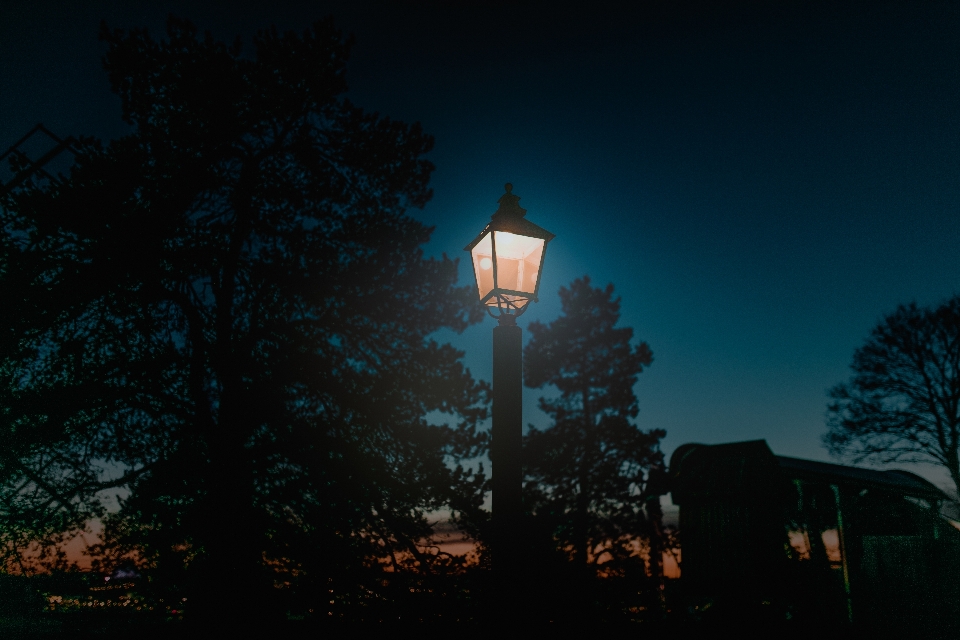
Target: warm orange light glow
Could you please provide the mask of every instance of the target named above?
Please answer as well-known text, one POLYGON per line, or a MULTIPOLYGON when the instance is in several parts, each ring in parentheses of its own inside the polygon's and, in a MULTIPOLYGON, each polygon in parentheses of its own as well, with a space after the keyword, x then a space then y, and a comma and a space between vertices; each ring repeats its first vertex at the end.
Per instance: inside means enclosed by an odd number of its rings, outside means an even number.
MULTIPOLYGON (((803 560, 810 560, 811 556, 811 546, 808 532, 801 530, 790 530, 788 534, 789 543, 798 559, 803 560)), ((834 528, 823 531, 820 537, 829 562, 838 563, 842 561, 838 530, 834 528)))
POLYGON ((493 272, 489 267, 485 267, 484 262, 492 267, 492 234, 487 233, 483 238, 472 250, 472 254, 480 298, 483 299, 493 289, 494 285, 493 272))
MULTIPOLYGON (((485 235, 471 250, 480 298, 484 298, 495 288, 517 293, 502 293, 503 299, 512 301, 518 308, 524 306, 530 297, 536 294, 538 276, 546 240, 502 231, 494 231, 485 235)), ((490 306, 498 306, 497 298, 495 295, 485 302, 490 306)))
POLYGON ((842 561, 838 529, 829 529, 822 532, 821 538, 823 542, 828 560, 833 563, 838 563, 842 561))
POLYGON ((803 560, 810 560, 810 544, 806 532, 801 530, 792 530, 788 532, 788 537, 789 543, 795 553, 797 554, 797 558, 803 560))
POLYGON ((536 289, 536 281, 545 242, 543 239, 517 235, 508 232, 496 231, 494 240, 497 254, 498 284, 500 288, 511 289, 532 295, 536 289))

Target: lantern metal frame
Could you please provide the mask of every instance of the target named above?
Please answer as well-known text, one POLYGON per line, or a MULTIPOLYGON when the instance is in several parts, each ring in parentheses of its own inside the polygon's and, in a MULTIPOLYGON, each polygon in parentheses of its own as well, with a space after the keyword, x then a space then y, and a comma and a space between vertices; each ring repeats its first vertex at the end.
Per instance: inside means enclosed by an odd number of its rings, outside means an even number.
POLYGON ((540 280, 549 242, 554 238, 554 234, 524 218, 527 211, 519 206, 520 197, 512 194, 512 184, 506 183, 505 193, 498 201, 500 206, 484 229, 465 249, 469 254, 480 301, 491 316, 506 319, 505 316, 517 317, 526 311, 530 302, 537 302, 540 285, 540 280), (537 264, 535 285, 532 292, 523 291, 500 286, 499 261, 497 257, 497 232, 508 233, 516 236, 539 239, 543 241, 540 258, 537 264), (491 262, 493 286, 484 294, 480 277, 479 266, 473 254, 474 248, 489 236, 491 245, 491 262), (491 304, 491 300, 495 300, 495 304, 491 304))

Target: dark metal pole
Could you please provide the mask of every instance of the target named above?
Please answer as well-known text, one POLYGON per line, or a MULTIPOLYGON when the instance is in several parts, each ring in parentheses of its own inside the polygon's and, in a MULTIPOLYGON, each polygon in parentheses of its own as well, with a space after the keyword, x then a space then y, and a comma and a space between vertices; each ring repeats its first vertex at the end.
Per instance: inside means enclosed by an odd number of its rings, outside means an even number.
POLYGON ((509 614, 520 600, 519 584, 521 553, 522 501, 521 497, 522 479, 521 456, 522 422, 522 332, 514 316, 504 314, 499 317, 499 325, 493 330, 493 417, 491 451, 492 473, 493 562, 494 580, 497 590, 496 598, 506 605, 501 610, 501 614, 509 614))

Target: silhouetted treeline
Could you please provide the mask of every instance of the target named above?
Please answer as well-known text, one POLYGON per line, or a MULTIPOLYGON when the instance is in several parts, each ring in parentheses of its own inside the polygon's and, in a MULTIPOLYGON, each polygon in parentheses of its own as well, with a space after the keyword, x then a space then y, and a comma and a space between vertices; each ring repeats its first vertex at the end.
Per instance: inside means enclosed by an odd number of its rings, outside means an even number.
MULTIPOLYGON (((489 489, 483 468, 468 464, 486 451, 487 385, 473 379, 457 350, 428 338, 441 327, 461 331, 482 317, 471 288, 456 285, 456 262, 422 255, 431 231, 405 212, 428 202, 431 140, 420 128, 363 111, 343 98, 348 42, 328 19, 300 34, 263 31, 245 48, 200 35, 189 22, 170 17, 164 39, 156 40, 144 30, 101 30, 105 67, 132 133, 108 142, 84 138, 71 173, 53 181, 24 181, 0 203, 0 562, 22 607, 10 615, 67 633, 78 620, 185 623, 320 624, 359 621, 489 620, 491 593, 483 493, 489 489), (452 556, 433 544, 429 514, 445 513, 478 547, 470 556, 452 556), (97 519, 104 525, 91 552, 94 573, 78 574, 63 550, 65 541, 97 519), (121 592, 106 579, 121 570, 139 577, 121 592), (119 495, 117 509, 106 510, 103 492, 119 495), (446 426, 426 421, 438 411, 450 417, 446 426)), ((555 424, 526 438, 528 523, 516 542, 525 549, 528 600, 522 609, 531 621, 638 620, 662 615, 657 488, 660 431, 641 431, 630 423, 638 412, 632 386, 652 357, 646 345, 630 346, 631 329, 615 329, 620 303, 583 279, 560 291, 565 315, 549 326, 533 323, 526 375, 530 386, 556 385, 562 397, 542 403, 555 424)))
POLYGON ((901 305, 879 322, 863 345, 855 351, 851 365, 852 375, 849 381, 835 386, 830 392, 832 401, 828 408, 828 431, 824 436, 824 443, 834 455, 857 462, 868 461, 876 463, 917 462, 936 465, 948 473, 956 496, 960 496, 960 351, 960 296, 956 295, 936 306, 918 307, 916 303, 901 305))
POLYGON ((540 406, 553 422, 542 430, 531 425, 523 444, 528 544, 532 545, 529 556, 536 569, 530 572, 545 611, 556 619, 655 619, 665 613, 661 555, 668 537, 663 525, 659 497, 666 492, 664 462, 658 445, 664 430, 642 430, 633 423, 640 410, 634 388, 642 371, 653 362, 652 352, 646 343, 632 344, 633 328, 616 326, 620 318, 620 299, 614 297, 613 285, 596 289, 585 276, 560 289, 561 316, 547 325, 535 320, 530 326, 532 337, 524 352, 524 379, 527 386, 538 388, 550 385, 560 394, 540 398, 540 406))
POLYGON ((196 617, 241 615, 271 619, 347 603, 392 602, 412 588, 396 578, 415 568, 418 581, 446 571, 421 542, 432 533, 426 514, 445 508, 468 531, 482 520, 483 475, 459 464, 482 453, 486 442, 475 426, 486 416, 486 389, 463 368, 460 352, 427 338, 441 327, 460 331, 482 316, 468 288, 456 287, 456 262, 422 256, 431 230, 405 213, 428 202, 431 140, 420 128, 363 111, 343 98, 348 42, 328 19, 299 34, 262 31, 246 49, 202 35, 187 21, 170 18, 165 39, 155 40, 145 30, 101 30, 105 69, 133 132, 109 143, 86 138, 73 171, 58 183, 27 182, 4 199, 0 213, 0 433, 1 550, 7 571, 31 572, 27 547, 100 517, 105 528, 94 559, 101 570, 131 562, 170 593, 187 598, 196 617), (98 496, 117 487, 129 492, 115 512, 106 513, 98 496), (438 410, 450 416, 447 426, 429 425, 425 416, 438 410))

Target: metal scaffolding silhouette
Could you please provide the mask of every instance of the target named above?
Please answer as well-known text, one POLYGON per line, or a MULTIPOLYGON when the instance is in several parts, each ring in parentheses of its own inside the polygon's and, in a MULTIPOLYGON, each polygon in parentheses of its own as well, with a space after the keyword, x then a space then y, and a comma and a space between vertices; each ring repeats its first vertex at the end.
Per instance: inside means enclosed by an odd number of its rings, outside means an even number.
POLYGON ((0 166, 9 162, 14 170, 13 176, 6 182, 0 182, 0 198, 25 182, 32 177, 37 176, 52 182, 58 182, 58 178, 44 168, 51 161, 65 151, 69 151, 75 157, 80 153, 76 139, 72 137, 61 138, 45 127, 42 123, 39 123, 3 153, 0 157, 0 166), (32 158, 27 148, 28 143, 36 141, 35 136, 44 136, 54 143, 53 147, 42 153, 37 158, 32 158))

